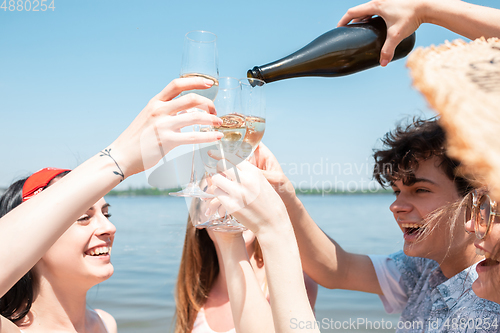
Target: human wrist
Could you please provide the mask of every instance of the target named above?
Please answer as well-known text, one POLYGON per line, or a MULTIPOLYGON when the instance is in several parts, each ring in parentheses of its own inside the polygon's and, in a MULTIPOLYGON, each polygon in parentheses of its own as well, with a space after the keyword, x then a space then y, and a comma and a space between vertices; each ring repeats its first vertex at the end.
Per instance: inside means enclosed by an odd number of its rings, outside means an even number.
MULTIPOLYGON (((118 177, 122 177, 121 180, 122 181, 132 175, 139 173, 144 170, 139 167, 135 166, 133 161, 130 160, 130 156, 134 154, 130 150, 120 148, 124 145, 121 145, 119 139, 117 140, 99 152, 98 156, 103 159, 108 159, 111 161, 111 165, 114 165, 113 173, 118 177)), ((142 160, 141 162, 141 168, 142 166, 142 160)))
POLYGON ((431 0, 417 0, 416 3, 417 4, 415 8, 415 16, 419 25, 423 23, 434 23, 433 21, 435 20, 433 8, 436 4, 431 0))
POLYGON ((217 245, 223 258, 226 258, 225 261, 231 258, 238 260, 247 258, 245 243, 241 232, 214 232, 217 241, 217 245))
POLYGON ((276 239, 276 237, 289 237, 293 232, 293 228, 289 217, 286 212, 273 216, 272 221, 265 221, 259 229, 260 230, 255 231, 256 236, 259 240, 260 243, 273 243, 276 239))
POLYGON ((275 258, 273 259, 283 258, 283 255, 287 256, 291 253, 295 253, 298 251, 297 244, 293 227, 290 222, 279 226, 272 227, 261 230, 256 236, 261 247, 264 257, 270 259, 275 258))
POLYGON ((456 6, 464 3, 460 0, 442 0, 438 1, 430 0, 420 0, 419 13, 419 17, 421 17, 421 23, 428 23, 440 26, 446 26, 446 21, 448 17, 453 10, 456 10, 456 6))
POLYGON ((243 239, 242 232, 228 232, 214 231, 214 234, 216 238, 218 243, 222 246, 231 245, 239 242, 243 239))
POLYGON ((96 174, 100 174, 99 178, 106 179, 106 183, 112 184, 117 185, 125 179, 126 177, 121 166, 116 158, 117 154, 113 150, 113 149, 108 147, 103 149, 95 155, 88 161, 94 166, 96 174))
POLYGON ((109 158, 113 163, 111 163, 108 159, 108 163, 110 163, 110 166, 114 175, 118 176, 120 178, 120 182, 124 180, 125 179, 125 175, 122 169, 115 158, 112 154, 112 148, 106 148, 102 150, 101 150, 98 156, 101 157, 105 158, 109 158))
POLYGON ((303 204, 300 200, 297 195, 294 195, 289 197, 286 201, 284 199, 283 201, 287 210, 289 216, 293 215, 294 217, 300 215, 305 208, 304 208, 303 204))
POLYGON ((295 188, 294 188, 292 183, 287 179, 289 178, 284 177, 284 178, 280 183, 279 187, 277 188, 277 192, 281 199, 285 204, 286 205, 295 201, 297 196, 296 195, 295 188))

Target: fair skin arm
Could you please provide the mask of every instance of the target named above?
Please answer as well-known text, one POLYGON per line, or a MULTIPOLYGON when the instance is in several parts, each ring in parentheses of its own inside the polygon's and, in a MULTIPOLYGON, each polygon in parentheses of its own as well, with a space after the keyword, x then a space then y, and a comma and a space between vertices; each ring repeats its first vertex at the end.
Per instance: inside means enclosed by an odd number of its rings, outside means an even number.
POLYGON ((304 272, 304 281, 306 290, 311 307, 314 311, 317 298, 318 290, 318 284, 310 277, 304 272))
POLYGON ((3 333, 19 333, 20 331, 18 327, 13 323, 9 320, 5 318, 2 316, 0 316, 0 332, 3 333))
MULTIPOLYGON (((225 275, 230 302, 234 326, 237 332, 274 332, 271 310, 268 300, 262 292, 261 287, 248 256, 248 249, 241 232, 237 232, 227 233, 214 231, 213 233, 216 240, 216 245, 217 251, 220 256, 219 262, 225 270, 221 273, 225 275)), ((318 289, 317 284, 308 276, 304 273, 305 286, 310 305, 314 310, 318 289)))
POLYGON ((274 332, 273 324, 273 320, 270 307, 262 292, 249 260, 242 234, 238 232, 233 233, 215 232, 215 236, 223 258, 228 290, 235 328, 237 332, 247 333, 274 332))
POLYGON ((382 293, 372 262, 368 256, 350 253, 342 249, 340 245, 328 236, 318 227, 296 195, 293 186, 283 172, 277 160, 268 148, 262 142, 255 152, 256 164, 263 174, 279 195, 285 205, 295 231, 304 270, 314 281, 327 288, 354 290, 378 294, 382 293))
MULTIPOLYGON (((35 265, 42 256, 65 231, 73 223, 96 202, 120 182, 121 178, 114 173, 119 171, 112 159, 99 153, 85 162, 53 185, 16 208, 0 219, 0 276, 0 295, 4 295, 23 275, 35 265)), ((180 129, 185 126, 196 124, 212 125, 221 121, 213 115, 215 111, 212 101, 198 95, 192 94, 173 99, 184 90, 205 89, 213 84, 200 79, 175 79, 165 89, 152 99, 131 124, 108 148, 126 178, 142 171, 156 164, 168 151, 181 144, 217 141, 222 135, 215 132, 203 133, 181 133, 180 129), (196 112, 177 115, 177 112, 193 107, 203 108, 213 114, 196 112)), ((9 332, 10 326, 2 318, 0 332, 9 332)))
MULTIPOLYGON (((222 167, 222 161, 233 168, 224 171, 225 176, 218 174, 212 177, 213 184, 217 187, 215 194, 227 211, 232 214, 242 223, 254 232, 261 246, 266 266, 266 275, 269 285, 269 290, 271 301, 271 309, 275 332, 298 332, 290 325, 295 321, 308 321, 313 322, 315 318, 308 299, 304 284, 304 280, 299 252, 293 229, 282 201, 263 176, 259 170, 245 161, 239 163, 236 157, 226 156, 226 160, 219 161, 218 168, 222 167), (238 164, 238 181, 234 169, 234 164, 238 164)), ((304 329, 299 332, 320 332, 316 329, 304 329)), ((239 318, 242 313, 233 313, 234 318, 239 318)), ((220 155, 212 155, 220 160, 220 155)), ((254 317, 254 321, 259 319, 254 317)), ((269 329, 263 331, 273 331, 269 329)))
POLYGON ((458 0, 373 0, 367 3, 349 9, 339 22, 338 26, 346 25, 353 20, 355 22, 374 15, 381 16, 386 22, 388 29, 387 39, 382 49, 380 62, 383 67, 392 59, 396 46, 405 38, 412 34, 423 23, 430 23, 441 26, 470 39, 475 39, 483 36, 487 38, 500 36, 500 10, 472 4, 458 0))

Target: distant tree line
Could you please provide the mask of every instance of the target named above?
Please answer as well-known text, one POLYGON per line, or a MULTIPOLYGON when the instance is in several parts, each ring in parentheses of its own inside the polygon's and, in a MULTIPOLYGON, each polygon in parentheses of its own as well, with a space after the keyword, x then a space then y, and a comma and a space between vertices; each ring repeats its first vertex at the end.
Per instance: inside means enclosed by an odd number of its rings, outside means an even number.
MULTIPOLYGON (((180 190, 180 188, 168 189, 161 189, 149 187, 148 188, 144 187, 145 188, 132 188, 124 190, 113 190, 107 194, 107 196, 122 197, 147 196, 168 196, 170 192, 175 192, 180 190)), ((302 195, 339 195, 372 194, 390 194, 394 192, 390 189, 382 189, 375 191, 364 190, 350 191, 323 190, 314 188, 316 189, 296 189, 296 193, 302 195)))

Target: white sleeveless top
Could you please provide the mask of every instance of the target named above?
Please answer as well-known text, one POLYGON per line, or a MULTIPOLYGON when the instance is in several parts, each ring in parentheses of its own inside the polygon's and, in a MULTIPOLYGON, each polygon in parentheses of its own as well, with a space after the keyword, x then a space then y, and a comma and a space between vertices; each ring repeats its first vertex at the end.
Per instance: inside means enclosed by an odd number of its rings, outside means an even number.
POLYGON ((236 332, 235 328, 225 332, 217 332, 211 329, 207 322, 204 310, 204 308, 201 308, 197 315, 197 316, 194 323, 192 333, 236 333, 236 332))
POLYGON ((109 331, 106 324, 104 320, 101 316, 100 313, 94 310, 93 310, 99 317, 100 318, 105 329, 107 333, 109 333, 109 331))
MULTIPOLYGON (((106 325, 106 324, 101 316, 97 311, 93 310, 91 311, 93 311, 98 315, 102 322, 104 326, 107 333, 109 333, 109 331, 106 325)), ((23 333, 23 330, 20 330, 21 333, 23 333)))
MULTIPOLYGON (((236 333, 236 332, 235 328, 225 332, 217 332, 210 328, 206 319, 204 308, 201 308, 197 315, 197 316, 193 325, 193 329, 190 333, 236 333)), ((264 279, 263 285, 261 287, 267 300, 269 301, 269 292, 267 283, 267 279, 264 279)))

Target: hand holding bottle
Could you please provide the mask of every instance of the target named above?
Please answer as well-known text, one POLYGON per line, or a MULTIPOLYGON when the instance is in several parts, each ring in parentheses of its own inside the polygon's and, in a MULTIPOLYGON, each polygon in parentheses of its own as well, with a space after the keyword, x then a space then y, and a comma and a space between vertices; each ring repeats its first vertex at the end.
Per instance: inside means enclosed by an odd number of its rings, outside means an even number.
POLYGON ((423 23, 432 23, 443 27, 470 39, 474 39, 484 36, 485 38, 500 37, 500 10, 493 8, 471 4, 460 0, 373 0, 367 3, 349 9, 339 22, 337 26, 344 26, 352 21, 357 22, 374 15, 382 16, 387 26, 387 37, 381 51, 380 64, 385 67, 393 57, 396 46, 405 38, 413 33, 423 23))
POLYGON ((387 24, 387 37, 381 51, 380 62, 381 66, 386 66, 392 59, 396 48, 403 39, 409 36, 418 29, 418 28, 424 21, 424 17, 426 8, 424 1, 408 0, 374 0, 369 2, 349 9, 346 14, 342 17, 337 26, 344 26, 351 22, 359 22, 366 18, 376 15, 381 16, 387 24))
MULTIPOLYGON (((260 66, 256 66, 247 72, 248 78, 257 78, 267 83, 285 79, 308 76, 335 77, 347 75, 368 69, 379 65, 381 49, 386 40, 387 28, 384 18, 376 17, 365 21, 336 28, 321 35, 299 50, 279 60, 260 66)), ((401 59, 411 51, 415 42, 415 34, 411 34, 400 42, 394 50, 393 60, 401 59)))

